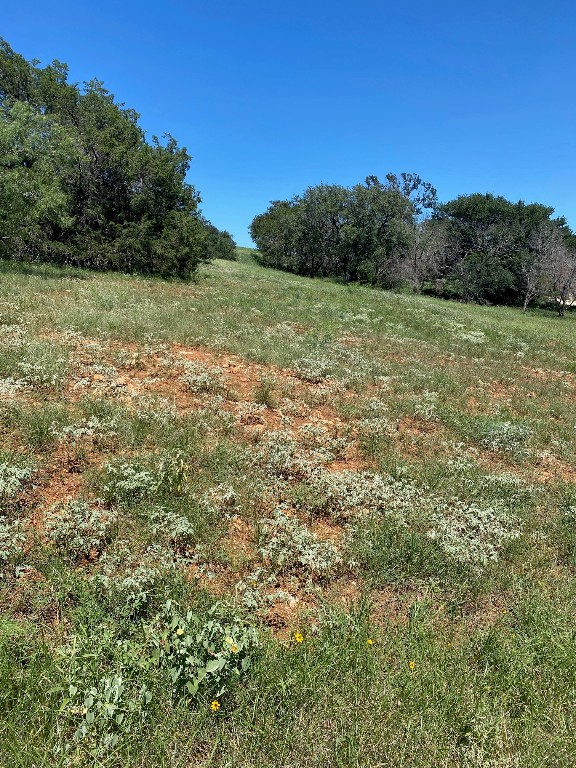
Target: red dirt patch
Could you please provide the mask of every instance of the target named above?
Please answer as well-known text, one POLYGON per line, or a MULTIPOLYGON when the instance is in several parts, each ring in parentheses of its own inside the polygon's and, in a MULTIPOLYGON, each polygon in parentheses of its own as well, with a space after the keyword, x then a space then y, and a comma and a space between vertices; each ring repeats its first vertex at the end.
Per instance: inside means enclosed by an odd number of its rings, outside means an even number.
POLYGON ((567 483, 576 483, 576 467, 568 464, 551 455, 545 456, 539 458, 533 470, 532 475, 533 481, 544 483, 560 481, 567 483))
POLYGON ((35 529, 43 529, 45 512, 54 505, 80 496, 84 489, 84 478, 83 473, 88 466, 99 462, 99 456, 95 454, 85 457, 81 463, 76 456, 69 451, 66 445, 58 445, 48 463, 43 466, 34 474, 32 487, 24 493, 24 501, 31 510, 29 522, 35 529))

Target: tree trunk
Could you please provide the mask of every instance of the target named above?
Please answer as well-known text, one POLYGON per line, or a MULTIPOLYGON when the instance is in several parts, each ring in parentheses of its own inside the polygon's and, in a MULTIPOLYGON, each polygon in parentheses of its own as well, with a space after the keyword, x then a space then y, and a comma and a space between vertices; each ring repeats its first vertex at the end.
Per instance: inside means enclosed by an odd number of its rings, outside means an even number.
POLYGON ((523 311, 524 313, 527 312, 528 304, 530 303, 531 297, 529 294, 526 294, 523 305, 523 311))

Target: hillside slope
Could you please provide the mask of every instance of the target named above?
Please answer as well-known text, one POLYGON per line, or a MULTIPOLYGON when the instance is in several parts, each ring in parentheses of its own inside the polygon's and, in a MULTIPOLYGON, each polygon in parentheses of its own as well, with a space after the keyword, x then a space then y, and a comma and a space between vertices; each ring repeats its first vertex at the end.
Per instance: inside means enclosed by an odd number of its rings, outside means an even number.
POLYGON ((0 764, 15 766, 289 766, 572 766, 576 761, 573 741, 576 664, 573 630, 576 553, 576 355, 575 318, 474 306, 310 280, 258 267, 243 248, 239 260, 206 266, 195 284, 0 263, 0 415, 3 437, 0 458, 0 605, 0 670, 7 683, 0 693, 0 764))

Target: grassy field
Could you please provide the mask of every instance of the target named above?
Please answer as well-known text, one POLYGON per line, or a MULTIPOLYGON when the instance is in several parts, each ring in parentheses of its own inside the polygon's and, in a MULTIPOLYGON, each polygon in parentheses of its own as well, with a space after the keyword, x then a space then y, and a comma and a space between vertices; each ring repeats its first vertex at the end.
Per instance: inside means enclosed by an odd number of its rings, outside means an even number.
POLYGON ((576 633, 574 621, 576 589, 576 317, 460 304, 305 279, 257 267, 246 248, 238 260, 205 266, 195 284, 0 263, 0 765, 12 768, 92 766, 368 767, 557 768, 576 766, 576 633))

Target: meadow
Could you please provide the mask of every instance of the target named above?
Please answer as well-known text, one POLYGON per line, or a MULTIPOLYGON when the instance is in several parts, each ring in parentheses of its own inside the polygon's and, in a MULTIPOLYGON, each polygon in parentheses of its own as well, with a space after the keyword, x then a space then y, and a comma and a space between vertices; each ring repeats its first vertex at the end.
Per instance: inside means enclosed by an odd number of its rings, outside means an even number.
POLYGON ((259 267, 248 249, 238 249, 239 259, 205 265, 194 283, 0 262, 0 765, 12 768, 172 766, 257 767, 568 768, 576 764, 576 633, 574 623, 576 588, 576 315, 559 319, 551 312, 471 305, 303 278, 259 267))

